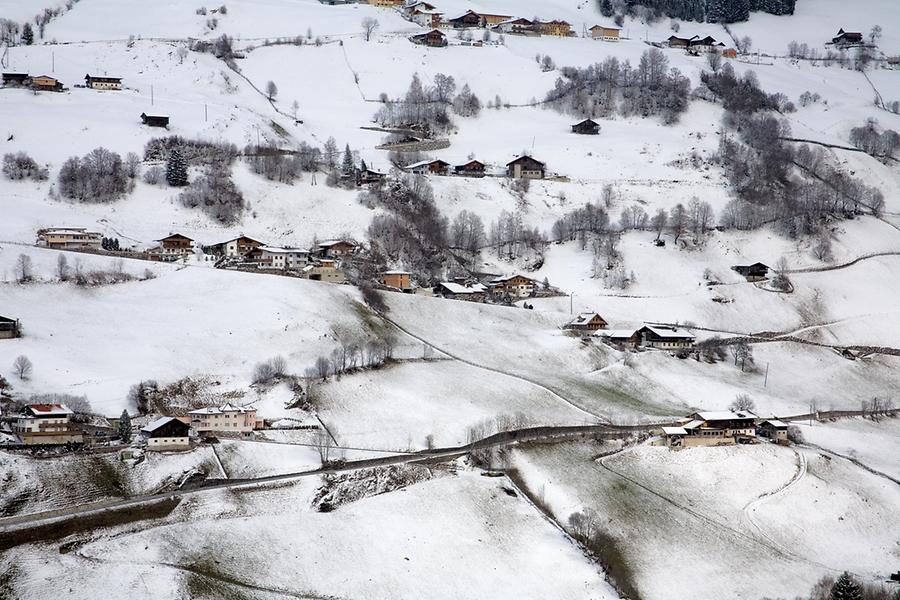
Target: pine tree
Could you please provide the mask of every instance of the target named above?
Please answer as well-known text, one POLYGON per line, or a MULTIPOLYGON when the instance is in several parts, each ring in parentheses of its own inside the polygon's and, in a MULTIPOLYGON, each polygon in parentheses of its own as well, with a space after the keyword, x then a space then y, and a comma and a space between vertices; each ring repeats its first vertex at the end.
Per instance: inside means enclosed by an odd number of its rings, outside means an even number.
POLYGON ((167 162, 166 173, 166 180, 169 185, 177 187, 186 186, 188 182, 187 166, 180 149, 176 147, 172 149, 167 162))
POLYGON ((353 174, 354 170, 353 156, 349 147, 349 143, 345 147, 345 151, 343 156, 341 169, 344 176, 348 176, 353 174))
POLYGON ((862 596, 859 584, 853 579, 849 573, 845 571, 838 579, 832 587, 830 595, 830 600, 862 600, 862 596))
POLYGON ((31 24, 26 22, 24 25, 22 32, 22 39, 25 45, 32 45, 34 40, 34 33, 31 24))
POLYGON ((614 9, 612 5, 611 0, 601 0, 600 5, 600 10, 601 14, 605 17, 611 17, 614 13, 614 9))
POLYGON ((127 411, 123 409, 118 426, 118 434, 123 443, 128 443, 131 441, 132 433, 132 427, 130 417, 127 411))

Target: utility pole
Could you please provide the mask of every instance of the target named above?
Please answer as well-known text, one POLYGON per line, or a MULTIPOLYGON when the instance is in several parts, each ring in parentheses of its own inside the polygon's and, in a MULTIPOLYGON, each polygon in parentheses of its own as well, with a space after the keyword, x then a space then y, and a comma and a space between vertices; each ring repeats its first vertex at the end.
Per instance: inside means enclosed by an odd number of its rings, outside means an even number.
POLYGON ((151 94, 151 106, 155 105, 154 104, 154 92, 153 85, 150 86, 151 94))
POLYGON ((574 314, 573 311, 573 304, 574 292, 570 292, 570 315, 574 314))
POLYGON ((769 368, 769 364, 767 361, 766 367, 764 383, 764 387, 767 387, 767 383, 769 368))
POLYGON ((207 104, 204 104, 204 119, 206 123, 208 120, 208 108, 207 104))
POLYGON ((51 72, 55 72, 55 51, 51 51, 51 72))

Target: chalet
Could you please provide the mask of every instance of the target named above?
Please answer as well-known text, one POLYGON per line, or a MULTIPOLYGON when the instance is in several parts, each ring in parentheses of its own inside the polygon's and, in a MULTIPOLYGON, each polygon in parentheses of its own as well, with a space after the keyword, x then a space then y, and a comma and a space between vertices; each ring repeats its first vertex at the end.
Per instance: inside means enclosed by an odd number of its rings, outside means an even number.
POLYGON ((627 346, 636 347, 639 345, 639 339, 636 335, 636 329, 601 329, 592 334, 611 345, 619 347, 623 347, 627 346))
POLYGON ((564 325, 562 329, 579 332, 585 334, 590 334, 598 330, 605 329, 608 324, 606 320, 596 312, 585 312, 580 314, 564 325))
POLYGON ((328 240, 318 244, 317 249, 318 255, 324 258, 333 258, 351 255, 357 252, 359 246, 355 242, 348 240, 328 240))
POLYGON ((169 124, 169 116, 147 115, 146 113, 142 113, 140 116, 143 124, 148 126, 155 127, 160 127, 167 128, 169 124))
POLYGON ((61 249, 65 250, 78 249, 89 249, 100 250, 102 243, 102 234, 98 232, 91 232, 84 228, 50 228, 38 230, 38 244, 53 249, 61 249))
POLYGON ((481 19, 481 25, 488 28, 493 27, 512 18, 510 15, 505 15, 485 13, 478 13, 481 19))
POLYGON ((175 417, 162 417, 153 421, 141 429, 141 436, 147 444, 147 449, 156 451, 175 450, 185 450, 190 449, 190 426, 175 417))
POLYGON ((665 444, 670 447, 686 447, 732 445, 739 443, 752 443, 756 437, 756 415, 747 411, 720 411, 716 412, 700 412, 692 414, 681 427, 662 428, 665 444))
POLYGON ((550 21, 535 21, 535 27, 538 32, 544 35, 550 35, 563 37, 567 37, 573 35, 571 28, 571 24, 565 21, 559 20, 552 20, 550 21))
POLYGON ((85 77, 85 86, 90 89, 101 90, 122 90, 122 78, 101 76, 90 76, 88 73, 85 77))
POLYGON ((736 59, 737 57, 737 53, 736 49, 732 48, 727 48, 722 51, 722 56, 726 58, 732 59, 736 59))
POLYGON ((863 43, 863 38, 862 33, 856 32, 847 32, 840 28, 836 36, 832 38, 831 43, 836 46, 844 48, 862 45, 863 43))
POLYGON ((2 82, 4 87, 24 87, 29 85, 31 80, 30 76, 26 73, 2 73, 2 82))
POLYGON ((572 126, 572 132, 577 134, 590 135, 595 135, 599 133, 600 125, 591 119, 586 119, 572 126))
POLYGON ((527 155, 523 155, 507 163, 507 176, 513 178, 538 179, 543 179, 545 176, 545 163, 539 161, 527 155))
POLYGON ((178 233, 176 233, 155 241, 159 242, 159 246, 155 249, 150 251, 151 258, 165 262, 172 262, 191 255, 194 253, 193 239, 178 233))
MULTIPOLYGON (((443 13, 435 10, 415 8, 409 15, 411 21, 421 26, 432 28, 433 30, 439 27, 442 19, 443 13)), ((427 3, 419 3, 423 5, 427 3)))
POLYGON ((788 425, 778 419, 772 418, 763 420, 757 425, 757 435, 767 438, 781 445, 789 445, 788 434, 788 425))
POLYGON ((265 245, 263 242, 243 235, 237 237, 211 246, 213 253, 218 254, 227 258, 245 258, 254 250, 265 245))
POLYGON ((71 422, 73 411, 63 404, 31 404, 24 408, 22 414, 17 417, 13 427, 14 432, 21 438, 23 445, 47 445, 80 444, 84 442, 82 432, 72 427, 71 422))
POLYGON ((369 0, 369 4, 374 6, 381 7, 388 7, 403 6, 403 0, 369 0))
POLYGON ((406 166, 404 170, 416 174, 425 175, 429 174, 440 175, 446 175, 450 164, 442 160, 437 159, 435 160, 428 160, 422 161, 406 166))
POLYGON ((535 286, 535 281, 519 274, 512 275, 496 278, 490 281, 490 288, 492 293, 496 296, 508 296, 513 299, 530 297, 534 294, 535 286))
POLYGON ((332 259, 319 259, 303 268, 302 273, 305 278, 314 281, 319 281, 331 283, 345 283, 347 280, 345 274, 338 266, 336 261, 332 259))
POLYGON ((485 164, 477 160, 473 159, 466 163, 454 166, 454 174, 459 176, 476 177, 483 177, 485 174, 485 164))
POLYGON ((589 29, 592 39, 599 39, 605 41, 619 41, 621 28, 615 26, 599 25, 594 25, 589 29))
POLYGON ((56 79, 52 77, 44 75, 31 78, 31 88, 34 90, 59 92, 63 90, 63 85, 56 79))
POLYGON ((498 23, 492 28, 496 31, 506 34, 519 34, 523 35, 532 34, 536 34, 535 25, 533 21, 523 18, 513 18, 498 23))
POLYGON ((477 13, 472 10, 468 10, 464 13, 447 19, 447 23, 454 28, 461 28, 480 27, 482 23, 482 17, 477 13))
POLYGON ((718 42, 712 37, 708 35, 702 38, 696 37, 690 40, 688 46, 689 49, 701 52, 709 52, 720 46, 725 46, 720 42, 718 42))
POLYGON ((409 38, 413 43, 432 47, 442 47, 447 46, 448 42, 445 34, 437 29, 434 29, 424 34, 414 35, 409 38))
POLYGON ((190 425, 198 434, 213 432, 233 432, 248 435, 255 429, 262 427, 262 422, 257 419, 255 408, 249 408, 227 403, 220 406, 203 408, 189 411, 190 425))
POLYGON ((10 318, 0 315, 0 339, 10 339, 19 337, 20 335, 19 320, 10 318))
POLYGON ((413 1, 405 4, 403 8, 403 12, 408 16, 417 10, 431 11, 436 9, 436 6, 424 1, 413 1))
POLYGON ((682 38, 675 35, 672 35, 667 39, 667 43, 670 48, 688 48, 693 40, 699 37, 695 35, 690 38, 682 38))
POLYGON ((446 282, 439 282, 433 289, 435 295, 440 296, 444 298, 470 301, 475 302, 482 302, 486 299, 487 291, 487 287, 480 283, 461 283, 445 281, 446 282))
POLYGON ((410 280, 410 273, 402 270, 389 270, 381 273, 381 283, 386 286, 392 288, 406 292, 411 292, 412 288, 410 280))
POLYGON ((651 325, 645 325, 634 332, 635 345, 645 347, 669 350, 687 349, 691 348, 695 345, 696 339, 693 333, 685 329, 673 326, 651 325))
POLYGON ((260 246, 248 251, 247 258, 257 263, 258 268, 262 269, 285 270, 300 270, 309 263, 309 251, 304 249, 264 246, 260 246))
POLYGON ((764 280, 767 276, 770 269, 767 265, 759 262, 750 265, 735 265, 730 268, 745 277, 749 282, 764 280))
POLYGON ((372 184, 378 184, 384 181, 387 175, 367 168, 366 169, 362 169, 357 172, 356 182, 357 186, 360 186, 372 184))

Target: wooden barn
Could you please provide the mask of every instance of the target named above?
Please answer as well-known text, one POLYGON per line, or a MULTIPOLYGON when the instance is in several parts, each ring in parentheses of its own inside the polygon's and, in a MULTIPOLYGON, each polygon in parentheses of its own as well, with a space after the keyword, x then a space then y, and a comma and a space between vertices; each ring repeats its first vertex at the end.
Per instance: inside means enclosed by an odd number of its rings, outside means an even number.
POLYGON ((604 329, 608 326, 608 323, 602 316, 595 312, 585 312, 580 314, 564 325, 563 329, 579 332, 585 334, 590 334, 599 330, 604 329))
POLYGON ((591 119, 586 119, 576 124, 572 125, 572 132, 577 134, 588 135, 595 135, 599 133, 600 125, 591 119))
POLYGON ((476 177, 483 177, 485 174, 485 164, 477 160, 473 159, 464 164, 454 166, 454 174, 459 176, 476 177))
POLYGON ((758 262, 751 265, 737 265, 730 267, 736 272, 745 277, 749 282, 760 281, 766 278, 770 269, 767 265, 758 262))
POLYGON ((63 85, 56 79, 52 77, 44 75, 31 78, 31 88, 35 90, 46 91, 51 91, 58 92, 63 91, 63 85))
POLYGON ((16 338, 20 336, 19 320, 6 317, 0 315, 0 339, 7 339, 16 338))
POLYGON ((122 78, 102 76, 92 76, 86 73, 85 78, 85 86, 90 89, 101 90, 122 90, 122 78))
POLYGON ((140 116, 143 124, 149 126, 154 127, 158 127, 167 128, 169 124, 169 116, 149 115, 145 114, 147 113, 142 113, 140 116))
POLYGON ((424 34, 414 35, 408 39, 414 43, 431 47, 442 47, 447 46, 448 43, 446 35, 437 29, 434 29, 424 34))

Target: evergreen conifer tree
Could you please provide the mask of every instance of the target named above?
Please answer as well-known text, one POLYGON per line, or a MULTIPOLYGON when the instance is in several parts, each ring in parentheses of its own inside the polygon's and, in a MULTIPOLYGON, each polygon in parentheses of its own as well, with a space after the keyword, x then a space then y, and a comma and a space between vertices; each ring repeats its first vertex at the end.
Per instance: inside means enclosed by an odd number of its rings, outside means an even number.
POLYGON ((614 12, 614 8, 613 8, 611 0, 601 0, 600 5, 600 10, 601 14, 605 17, 609 17, 613 16, 614 12))
POLYGON ((832 587, 830 594, 830 600, 862 600, 862 596, 859 584, 853 579, 849 573, 844 571, 832 587))
POLYGON ((22 32, 22 39, 25 45, 32 45, 34 40, 34 33, 31 24, 26 22, 24 25, 22 32))
POLYGON ((127 411, 123 410, 118 426, 118 431, 119 437, 124 443, 128 443, 131 441, 132 433, 132 427, 130 417, 127 411))
POLYGON ((187 165, 179 148, 172 149, 167 162, 166 173, 166 180, 169 185, 179 187, 188 185, 187 165))
POLYGON ((354 170, 353 157, 348 143, 345 148, 345 151, 343 156, 341 169, 344 176, 349 176, 353 174, 354 170))

